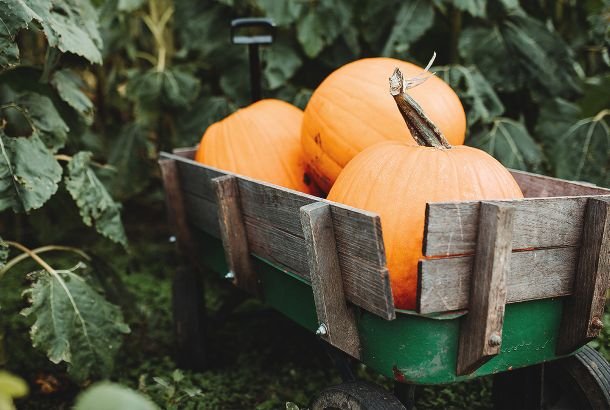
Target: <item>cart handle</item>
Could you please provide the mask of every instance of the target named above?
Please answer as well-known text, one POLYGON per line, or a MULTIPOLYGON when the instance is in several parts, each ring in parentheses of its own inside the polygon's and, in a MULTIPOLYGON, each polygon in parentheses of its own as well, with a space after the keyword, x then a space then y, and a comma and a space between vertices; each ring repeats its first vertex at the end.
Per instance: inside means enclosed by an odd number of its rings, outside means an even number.
POLYGON ((248 45, 253 44, 259 45, 260 44, 269 44, 273 43, 275 36, 275 30, 276 26, 273 20, 269 18, 261 18, 252 17, 248 18, 239 18, 231 21, 231 42, 234 44, 244 44, 248 45), (238 34, 239 31, 245 28, 259 28, 262 34, 256 34, 252 35, 244 34, 238 34))

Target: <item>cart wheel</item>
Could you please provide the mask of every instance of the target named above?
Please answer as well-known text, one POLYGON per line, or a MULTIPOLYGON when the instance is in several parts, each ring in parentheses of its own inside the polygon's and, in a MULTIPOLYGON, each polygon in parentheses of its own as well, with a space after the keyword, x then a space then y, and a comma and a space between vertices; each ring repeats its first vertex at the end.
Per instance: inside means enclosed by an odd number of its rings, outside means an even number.
POLYGON ((179 267, 176 271, 172 284, 172 304, 176 349, 175 355, 178 367, 193 370, 202 370, 205 366, 205 314, 203 285, 200 277, 193 269, 185 267, 179 267))
POLYGON ((572 356, 545 365, 545 390, 544 399, 546 408, 554 409, 573 408, 581 409, 610 410, 610 365, 601 354, 589 346, 585 346, 572 356))
POLYGON ((407 408, 394 396, 389 392, 374 384, 358 381, 341 384, 325 389, 314 399, 311 405, 312 410, 396 410, 407 410, 407 408))
POLYGON ((596 351, 586 345, 572 356, 549 363, 497 374, 494 378, 493 393, 494 408, 498 410, 519 408, 524 409, 537 409, 560 410, 576 409, 581 410, 610 410, 610 364, 596 351))

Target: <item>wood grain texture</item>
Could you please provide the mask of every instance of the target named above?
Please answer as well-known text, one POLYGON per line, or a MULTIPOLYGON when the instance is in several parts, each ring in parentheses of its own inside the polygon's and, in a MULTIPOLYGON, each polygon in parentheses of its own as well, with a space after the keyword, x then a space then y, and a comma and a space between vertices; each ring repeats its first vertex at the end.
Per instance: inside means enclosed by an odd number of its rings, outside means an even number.
POLYGON ((574 286, 573 295, 565 301, 560 334, 557 346, 557 354, 566 354, 573 351, 598 335, 603 326, 603 316, 606 294, 609 285, 610 265, 610 200, 590 198, 587 205, 580 252, 574 286))
POLYGON ((319 325, 324 327, 325 333, 319 335, 332 345, 356 358, 360 358, 360 344, 357 326, 353 312, 347 305, 344 290, 336 245, 330 204, 320 202, 303 206, 300 210, 300 215, 308 259, 309 271, 319 325))
MULTIPOLYGON (((589 197, 566 197, 529 199, 505 201, 493 201, 493 203, 506 204, 515 207, 515 230, 513 237, 512 249, 542 248, 572 246, 579 246, 582 234, 582 225, 586 203, 589 197)), ((427 205, 423 252, 425 256, 443 256, 473 254, 475 249, 478 225, 479 201, 466 201, 462 202, 432 203, 427 205)))
MULTIPOLYGON (((567 247, 515 252, 511 255, 510 269, 507 276, 507 303, 511 303, 570 295, 573 288, 574 276, 578 259, 578 247, 567 247)), ((474 256, 466 256, 437 259, 421 260, 419 264, 419 286, 418 312, 423 313, 431 313, 467 309, 469 305, 469 292, 474 261, 474 256)))
MULTIPOLYGON (((295 191, 245 177, 237 177, 241 210, 250 252, 277 264, 309 281, 309 271, 299 211, 301 207, 320 201, 330 205, 345 293, 349 301, 388 320, 395 319, 395 311, 386 264, 379 217, 373 213, 348 207, 295 191)), ((209 215, 217 203, 215 189, 210 180, 216 177, 233 174, 207 167, 188 159, 171 154, 163 155, 176 160, 184 194, 189 221, 197 228, 217 236, 221 235, 217 222, 209 215)))
POLYGON ((193 160, 195 156, 197 149, 197 147, 188 147, 184 148, 177 148, 172 150, 172 154, 182 157, 186 159, 193 160))
POLYGON ((507 293, 506 286, 506 278, 510 263, 512 235, 514 223, 514 209, 508 205, 501 205, 482 202, 480 206, 479 225, 475 258, 471 281, 468 313, 462 318, 458 351, 457 366, 457 375, 470 374, 492 357, 500 352, 502 330, 507 293))
POLYGON ((181 188, 176 161, 172 159, 161 158, 158 162, 160 166, 165 195, 167 213, 170 226, 173 230, 173 232, 176 237, 178 247, 183 256, 187 259, 193 268, 199 267, 198 257, 196 257, 191 234, 186 218, 185 205, 183 197, 183 192, 181 188))
POLYGON ((237 178, 231 175, 217 177, 212 181, 216 189, 218 208, 218 217, 221 237, 229 270, 235 275, 233 281, 236 286, 256 295, 260 294, 260 289, 257 276, 252 266, 246 233, 246 229, 241 210, 239 188, 237 178))
POLYGON ((509 170, 520 187, 523 193, 526 198, 554 197, 563 196, 605 195, 610 194, 610 189, 605 188, 582 182, 570 181, 517 170, 509 170))

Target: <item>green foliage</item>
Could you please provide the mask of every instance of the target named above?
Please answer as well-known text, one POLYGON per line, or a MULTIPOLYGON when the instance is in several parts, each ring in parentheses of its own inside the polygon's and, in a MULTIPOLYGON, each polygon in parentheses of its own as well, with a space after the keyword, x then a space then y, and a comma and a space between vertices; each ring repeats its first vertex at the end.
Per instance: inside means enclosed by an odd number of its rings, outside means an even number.
POLYGON ((100 382, 92 386, 78 397, 75 405, 74 410, 114 410, 119 409, 142 410, 154 410, 159 409, 150 400, 141 394, 133 390, 115 383, 105 382, 100 382))
POLYGON ((71 69, 62 69, 55 72, 52 77, 51 83, 56 89, 60 98, 76 111, 83 117, 87 124, 91 124, 93 120, 93 104, 87 95, 83 92, 84 84, 83 80, 79 77, 77 73, 71 69))
POLYGON ((66 362, 70 373, 76 380, 83 381, 94 375, 107 377, 112 369, 114 356, 120 346, 120 336, 129 332, 129 328, 123 321, 122 315, 118 307, 108 302, 80 276, 76 272, 80 265, 70 269, 51 272, 44 271, 34 272, 29 275, 34 284, 24 293, 32 305, 22 311, 23 316, 35 316, 35 321, 31 329, 31 335, 34 346, 46 351, 50 360, 55 363, 66 362))
POLYGON ((0 210, 11 209, 16 212, 28 211, 39 208, 56 192, 62 173, 61 167, 37 134, 27 137, 10 138, 0 129, 0 210))
POLYGON ((73 157, 68 164, 65 180, 66 187, 72 197, 77 205, 84 223, 88 226, 94 226, 97 231, 101 234, 116 242, 126 246, 127 240, 120 217, 120 204, 116 203, 110 196, 103 185, 94 172, 91 167, 91 158, 92 154, 89 152, 80 152, 73 157))
POLYGON ((28 387, 24 380, 6 371, 0 370, 0 410, 13 410, 15 409, 12 398, 18 398, 26 396, 28 393, 28 387))

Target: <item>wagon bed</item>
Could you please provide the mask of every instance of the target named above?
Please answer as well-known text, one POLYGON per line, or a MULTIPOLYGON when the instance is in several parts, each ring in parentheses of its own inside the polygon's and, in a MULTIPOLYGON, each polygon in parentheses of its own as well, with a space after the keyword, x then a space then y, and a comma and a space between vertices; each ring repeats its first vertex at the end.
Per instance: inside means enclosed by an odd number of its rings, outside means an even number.
POLYGON ((519 200, 433 203, 427 204, 423 251, 425 258, 420 260, 417 311, 395 310, 387 270, 379 217, 375 214, 202 165, 192 160, 195 149, 182 149, 160 155, 170 219, 183 252, 194 264, 202 264, 233 279, 235 285, 256 295, 283 314, 380 373, 399 381, 417 384, 447 383, 545 362, 573 352, 599 333, 608 283, 610 238, 610 190, 582 183, 571 182, 519 171, 511 171, 527 199, 519 200))

